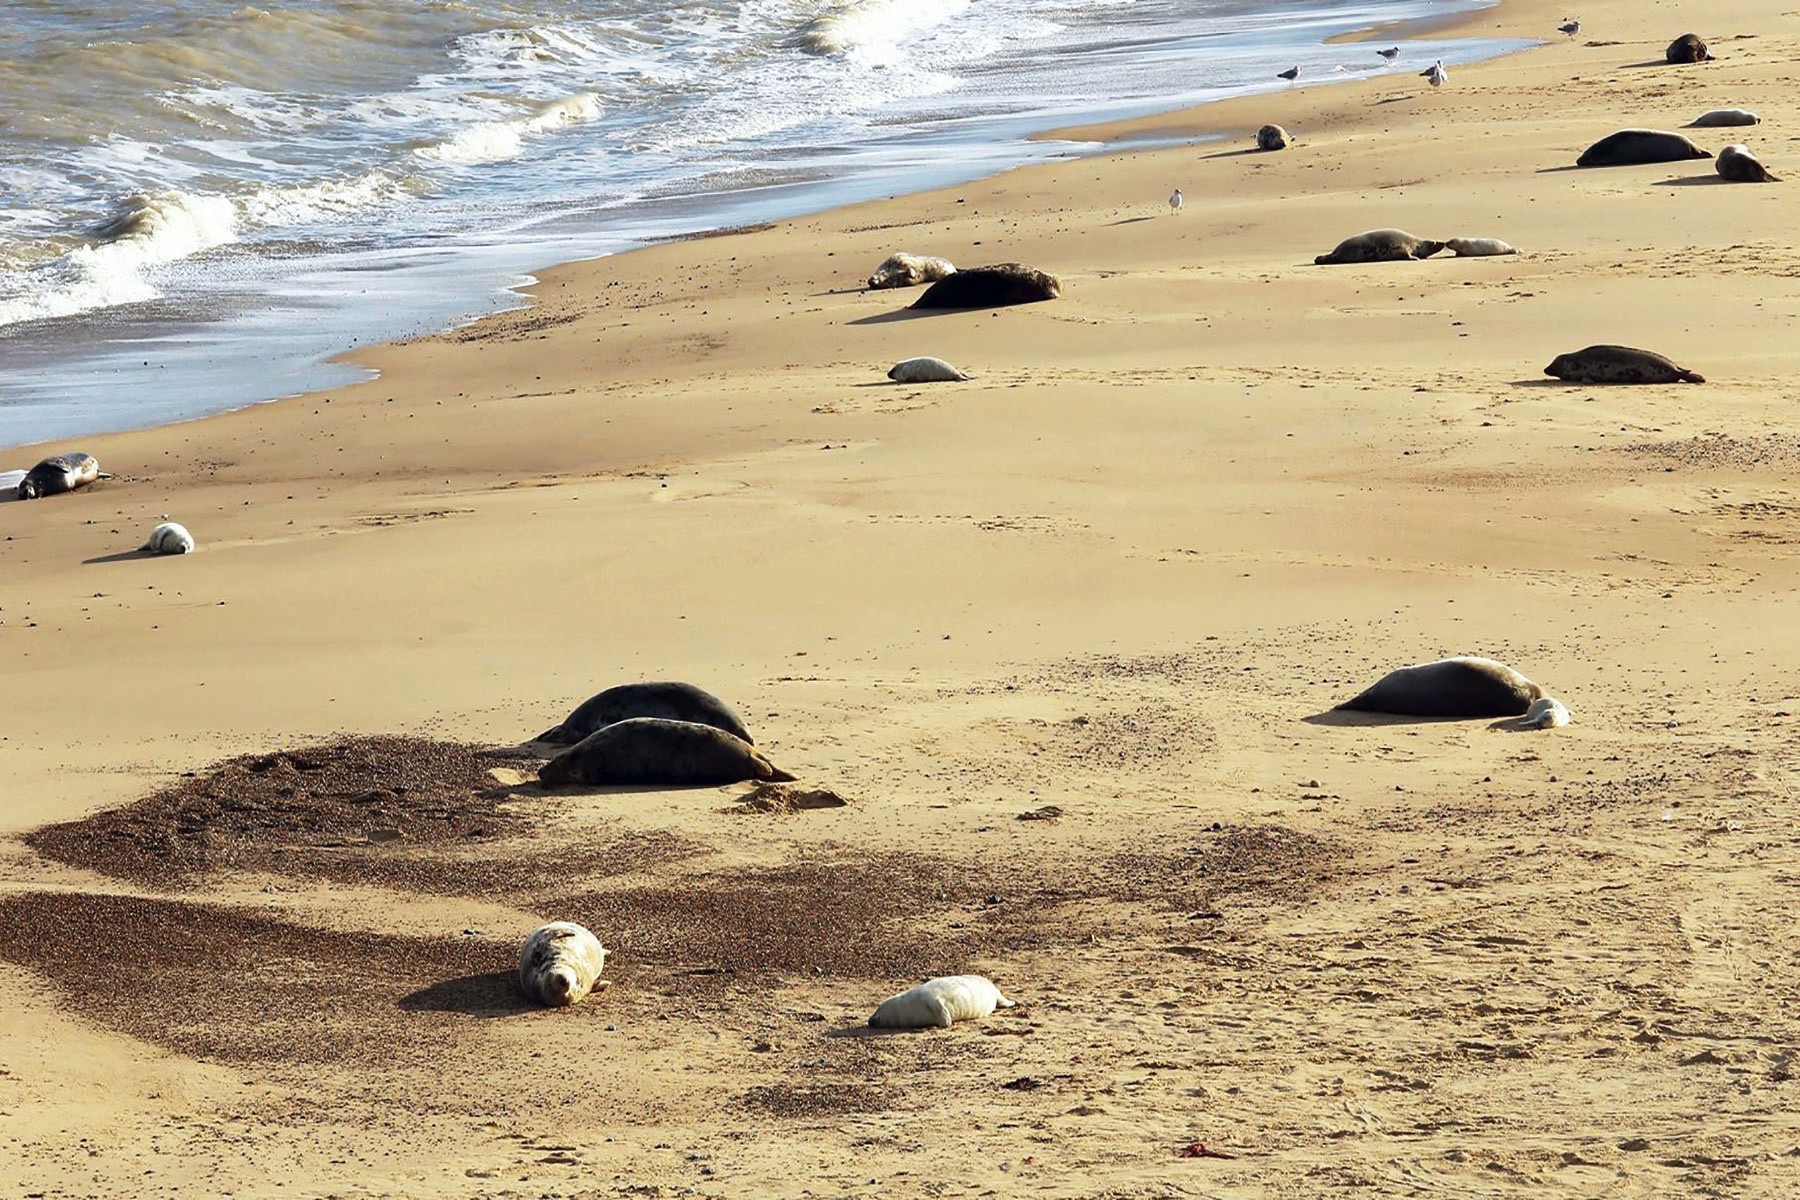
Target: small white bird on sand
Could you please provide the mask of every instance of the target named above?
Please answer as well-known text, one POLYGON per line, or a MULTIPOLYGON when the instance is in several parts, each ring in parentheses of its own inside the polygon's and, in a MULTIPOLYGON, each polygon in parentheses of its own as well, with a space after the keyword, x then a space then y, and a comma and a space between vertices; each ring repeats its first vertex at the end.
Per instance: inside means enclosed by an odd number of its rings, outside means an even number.
POLYGON ((1432 67, 1425 71, 1420 73, 1422 77, 1426 77, 1432 87, 1439 87, 1447 80, 1447 73, 1444 69, 1440 60, 1434 63, 1432 67))
POLYGON ((1397 57, 1400 52, 1400 47, 1396 46, 1389 48, 1376 50, 1379 55, 1390 61, 1397 57))
POLYGON ((1559 31, 1572 38, 1581 31, 1581 24, 1579 20, 1571 19, 1558 27, 1559 31))
POLYGON ((1172 212, 1179 214, 1183 204, 1183 195, 1180 189, 1176 188, 1169 197, 1168 202, 1172 212))
POLYGON ((1277 77, 1287 80, 1291 82, 1297 79, 1301 69, 1296 65, 1288 70, 1278 73, 1277 77))

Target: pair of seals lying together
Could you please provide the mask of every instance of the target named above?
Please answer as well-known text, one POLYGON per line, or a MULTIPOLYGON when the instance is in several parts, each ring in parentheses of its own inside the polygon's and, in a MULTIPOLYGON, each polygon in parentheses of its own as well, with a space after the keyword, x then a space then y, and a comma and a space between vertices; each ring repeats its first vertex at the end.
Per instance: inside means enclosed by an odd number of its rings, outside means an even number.
POLYGON ((590 785, 689 786, 719 785, 747 780, 791 781, 796 777, 774 766, 755 746, 745 723, 726 702, 696 686, 681 682, 646 682, 609 688, 580 705, 562 722, 534 740, 569 747, 539 768, 539 781, 545 785, 580 784, 590 785))

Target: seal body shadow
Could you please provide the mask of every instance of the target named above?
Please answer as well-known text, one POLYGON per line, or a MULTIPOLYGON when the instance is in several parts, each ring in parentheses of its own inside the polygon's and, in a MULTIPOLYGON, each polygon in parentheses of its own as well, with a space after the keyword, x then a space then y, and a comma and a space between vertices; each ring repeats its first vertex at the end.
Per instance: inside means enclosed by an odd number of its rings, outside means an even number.
POLYGON ((539 770, 539 782, 549 787, 567 784, 666 786, 670 787, 719 785, 749 780, 793 781, 796 777, 776 767, 749 743, 714 726, 684 721, 640 717, 609 724, 545 763, 539 770))
POLYGON ((1499 717, 1523 715, 1544 692, 1538 685, 1507 665, 1485 657, 1462 656, 1396 669, 1355 697, 1336 706, 1342 710, 1424 717, 1451 718, 1499 717))
POLYGON ((1046 273, 1015 262, 954 271, 933 284, 910 306, 917 309, 967 308, 1003 306, 1051 300, 1060 297, 1060 280, 1046 273))
POLYGON ((655 717, 713 726, 753 745, 753 738, 739 715, 722 699, 694 685, 676 680, 619 685, 605 690, 582 703, 562 723, 537 736, 536 741, 570 746, 608 725, 636 717, 655 717))

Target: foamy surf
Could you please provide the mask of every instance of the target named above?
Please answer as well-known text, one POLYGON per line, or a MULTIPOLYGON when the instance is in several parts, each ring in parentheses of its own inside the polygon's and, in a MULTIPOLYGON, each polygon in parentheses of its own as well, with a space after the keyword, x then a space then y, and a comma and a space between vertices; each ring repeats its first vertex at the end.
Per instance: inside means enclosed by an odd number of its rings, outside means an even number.
POLYGON ((848 55, 864 59, 888 60, 899 54, 899 43, 907 37, 940 25, 969 8, 969 0, 845 0, 809 20, 799 33, 799 46, 810 53, 827 56, 848 55))
POLYGON ((507 161, 521 154, 529 138, 598 119, 604 114, 598 96, 590 92, 567 97, 542 105, 531 116, 517 119, 485 122, 466 128, 447 140, 416 149, 415 154, 421 158, 459 165, 475 165, 507 161))

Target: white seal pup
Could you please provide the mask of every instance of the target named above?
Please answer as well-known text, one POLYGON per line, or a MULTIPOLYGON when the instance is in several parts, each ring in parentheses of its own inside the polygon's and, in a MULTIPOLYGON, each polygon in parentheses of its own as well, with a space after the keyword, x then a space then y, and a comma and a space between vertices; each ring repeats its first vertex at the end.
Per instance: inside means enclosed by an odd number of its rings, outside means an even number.
POLYGON ((1444 245, 1458 257, 1473 256, 1496 256, 1517 254, 1519 250, 1502 240, 1490 238, 1450 238, 1444 245))
POLYGON ((1761 121, 1760 116, 1753 112, 1741 109, 1716 109, 1707 111, 1690 123, 1688 127, 1729 127, 1758 125, 1761 121))
POLYGON ((142 552, 150 552, 161 555, 188 554, 195 549, 196 543, 190 532, 178 522, 165 521, 154 528, 148 540, 138 549, 142 552))
POLYGON ((609 983, 601 978, 606 951, 596 936, 584 927, 573 922, 558 921, 541 926, 529 935, 522 948, 519 961, 519 982, 524 994, 535 1002, 553 1007, 569 1006, 578 1002, 597 986, 609 983))
POLYGON ((949 260, 941 257, 918 255, 905 252, 896 252, 883 261, 869 277, 867 283, 869 289, 883 289, 914 286, 935 281, 955 272, 956 268, 949 260))
POLYGON ((112 477, 100 471, 98 461, 93 455, 83 452, 73 452, 46 458, 31 468, 17 485, 18 499, 31 500, 45 496, 69 492, 98 480, 112 477))
POLYGON ((1520 727, 1533 729, 1556 728, 1569 725, 1573 717, 1567 707, 1558 699, 1548 696, 1542 696, 1533 702, 1519 721, 1520 727))
POLYGON ((942 359, 926 356, 907 359, 896 364, 886 373, 889 379, 899 383, 913 383, 955 381, 966 381, 972 378, 942 359))
POLYGON ((976 1019, 990 1015, 998 1007, 1013 1007, 1015 1002, 1005 997, 988 978, 977 975, 960 975, 935 978, 884 1000, 869 1019, 869 1026, 879 1028, 905 1028, 950 1027, 955 1021, 976 1019))
POLYGON ((1716 172, 1727 181, 1760 183, 1767 182, 1781 182, 1780 177, 1773 175, 1745 144, 1731 144, 1722 148, 1715 162, 1716 172))

